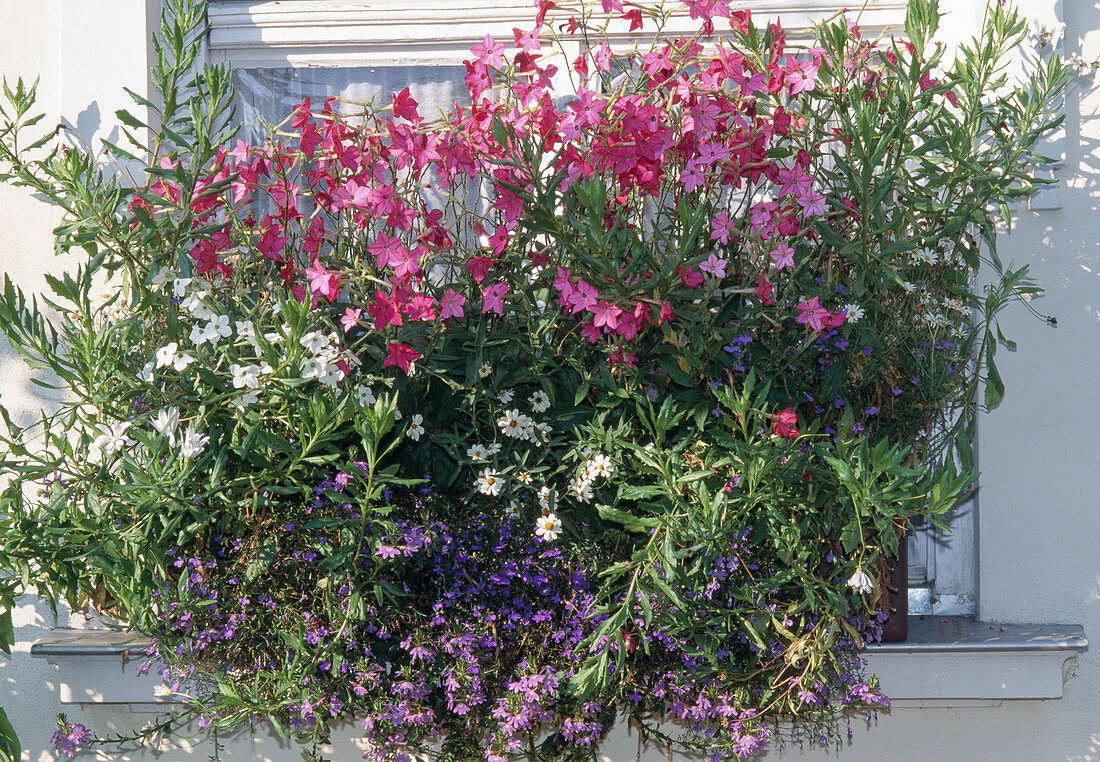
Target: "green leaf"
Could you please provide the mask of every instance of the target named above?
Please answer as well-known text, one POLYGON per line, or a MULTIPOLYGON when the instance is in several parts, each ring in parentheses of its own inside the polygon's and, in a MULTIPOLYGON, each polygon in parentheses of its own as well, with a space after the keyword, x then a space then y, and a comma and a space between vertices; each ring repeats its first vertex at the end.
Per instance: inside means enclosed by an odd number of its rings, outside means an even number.
POLYGON ((17 735, 4 710, 0 707, 0 762, 18 762, 21 755, 21 748, 17 735))

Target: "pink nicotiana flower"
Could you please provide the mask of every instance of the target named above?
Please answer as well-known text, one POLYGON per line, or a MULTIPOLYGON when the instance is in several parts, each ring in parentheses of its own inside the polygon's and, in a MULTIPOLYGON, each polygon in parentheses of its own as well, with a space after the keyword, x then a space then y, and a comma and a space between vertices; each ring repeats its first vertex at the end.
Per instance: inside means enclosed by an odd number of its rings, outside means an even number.
POLYGON ((357 326, 360 317, 362 313, 362 309, 348 307, 340 320, 341 325, 345 333, 350 331, 357 326))
POLYGON ((794 252, 793 248, 781 242, 769 255, 773 260, 777 269, 781 270, 787 267, 793 267, 794 263, 794 252))
POLYGON ((340 274, 326 269, 320 264, 319 260, 314 259, 312 266, 305 269, 305 273, 309 281, 310 292, 316 295, 323 296, 331 302, 336 301, 339 296, 340 274))
POLYGON ((408 375, 411 363, 423 356, 414 350, 407 344, 396 342, 391 342, 387 344, 389 352, 387 357, 383 360, 383 366, 398 367, 405 373, 408 375))
POLYGON ((808 324, 811 329, 815 331, 821 331, 825 327, 823 322, 831 313, 819 304, 819 298, 816 296, 807 301, 800 302, 797 306, 800 312, 795 321, 800 324, 808 324))
POLYGON ((455 292, 453 288, 448 288, 444 295, 440 301, 440 315, 441 319, 460 318, 464 317, 464 305, 467 299, 464 295, 455 292))
POLYGON ((728 245, 729 234, 734 230, 734 221, 730 219, 726 210, 722 210, 717 216, 712 219, 712 231, 710 236, 710 240, 717 240, 728 245))
POLYGON ((698 268, 702 271, 707 273, 718 279, 726 278, 726 267, 728 264, 728 260, 719 258, 713 251, 707 259, 698 264, 698 268))
POLYGON ((492 311, 499 315, 503 313, 503 297, 507 294, 509 289, 507 283, 501 282, 485 288, 482 291, 483 302, 482 313, 484 313, 492 311))

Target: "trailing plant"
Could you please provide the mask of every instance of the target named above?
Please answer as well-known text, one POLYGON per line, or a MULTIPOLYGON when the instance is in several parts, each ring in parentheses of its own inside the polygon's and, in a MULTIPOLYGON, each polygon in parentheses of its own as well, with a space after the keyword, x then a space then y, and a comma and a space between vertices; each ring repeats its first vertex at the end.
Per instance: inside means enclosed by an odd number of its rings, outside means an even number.
MULTIPOLYGON (((204 15, 201 3, 168 2, 153 75, 162 100, 137 100, 149 116, 120 112, 131 146, 103 146, 121 173, 47 135, 32 140, 34 87, 6 87, 0 153, 5 180, 32 188, 65 211, 56 245, 87 254, 75 271, 47 278, 52 294, 30 300, 7 279, 0 300, 0 324, 12 346, 64 388, 68 401, 27 428, 4 411, 7 485, 0 495, 0 562, 11 579, 76 608, 92 604, 127 630, 153 639, 147 655, 182 708, 129 740, 151 740, 190 721, 218 732, 265 721, 317 751, 338 721, 361 721, 372 759, 590 759, 619 714, 631 716, 649 736, 719 759, 752 755, 783 729, 820 744, 837 743, 844 713, 888 703, 858 656, 885 619, 885 561, 914 517, 942 525, 976 479, 969 448, 979 388, 988 407, 1000 401, 997 313, 1014 297, 1038 292, 1021 269, 996 257, 997 214, 1036 189, 1027 171, 1039 138, 1056 125, 1066 66, 1048 56, 1019 84, 1008 83, 1002 65, 1027 32, 1022 17, 995 3, 980 36, 949 65, 932 39, 940 16, 934 0, 911 1, 904 40, 871 41, 844 15, 823 22, 808 48, 718 1, 669 6, 540 4, 534 28, 516 31, 513 50, 487 35, 466 64, 470 104, 430 117, 407 88, 352 122, 307 99, 258 146, 234 139, 229 71, 198 63, 204 15), (661 33, 684 10, 702 27, 686 38, 661 33), (614 23, 641 32, 629 48, 609 42, 614 23), (580 42, 577 58, 551 55, 580 42)), ((55 742, 71 751, 91 734, 63 720, 55 742)))

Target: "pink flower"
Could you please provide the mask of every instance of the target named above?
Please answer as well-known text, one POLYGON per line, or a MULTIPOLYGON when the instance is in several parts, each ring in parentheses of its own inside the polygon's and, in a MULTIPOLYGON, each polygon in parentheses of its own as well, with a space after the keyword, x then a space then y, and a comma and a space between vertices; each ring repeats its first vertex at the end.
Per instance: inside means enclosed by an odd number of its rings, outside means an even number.
POLYGON ((684 285, 690 288, 698 288, 703 285, 704 279, 702 273, 689 267, 677 267, 676 269, 684 285))
POLYGON ((444 319, 464 317, 464 311, 463 307, 467 298, 463 295, 455 292, 453 288, 448 288, 446 292, 440 301, 440 317, 444 319))
POLYGON ((474 257, 466 262, 466 266, 475 281, 479 283, 486 277, 489 267, 493 264, 493 260, 487 257, 474 257))
POLYGON ((777 268, 781 270, 787 267, 793 267, 794 263, 794 252, 793 248, 781 242, 769 255, 773 260, 777 268))
POLYGON ((593 323, 596 327, 605 327, 609 330, 614 330, 618 324, 618 317, 622 314, 622 310, 618 307, 609 303, 605 300, 600 300, 597 305, 588 309, 594 314, 593 323))
POLYGON ((389 353, 387 357, 383 362, 383 366, 395 366, 400 368, 404 373, 408 374, 411 363, 423 356, 414 350, 405 343, 391 342, 388 345, 389 353))
POLYGON ((412 98, 408 86, 399 93, 394 94, 393 99, 393 115, 397 118, 405 118, 412 122, 418 122, 420 119, 417 108, 418 104, 416 100, 412 98))
POLYGON ((484 288, 482 292, 483 300, 482 314, 491 311, 499 315, 503 313, 503 296, 508 293, 508 284, 503 282, 484 288))
POLYGON ((380 290, 375 290, 376 302, 368 307, 368 313, 375 318, 374 330, 382 330, 387 325, 391 324, 399 326, 404 323, 396 300, 380 290))
POLYGON ((362 309, 347 307, 340 321, 345 333, 348 332, 358 325, 359 319, 362 313, 362 309))
POLYGON ((505 49, 503 44, 496 42, 492 36, 487 34, 483 41, 472 46, 471 51, 478 58, 478 62, 492 68, 501 69, 504 67, 504 61, 502 55, 505 49))
POLYGON ((794 428, 797 424, 797 415, 791 406, 774 415, 772 430, 773 435, 789 439, 796 439, 799 434, 798 430, 794 428))
POLYGON ((325 269, 318 260, 314 258, 312 266, 304 270, 309 281, 310 290, 313 294, 324 296, 331 302, 335 302, 339 295, 339 284, 340 274, 325 269))
POLYGON ((766 306, 771 306, 775 304, 772 285, 766 280, 762 274, 758 274, 758 286, 756 290, 757 297, 761 300, 762 304, 766 306))
POLYGON ((710 240, 717 240, 728 244, 728 237, 734 225, 732 220, 730 219, 726 210, 722 210, 712 221, 712 231, 710 236, 710 240))
POLYGON ((489 243, 493 250, 494 256, 498 256, 503 252, 507 245, 509 238, 508 229, 502 225, 497 227, 493 235, 489 239, 489 243))
POLYGON ((819 302, 819 298, 815 296, 809 300, 798 303, 800 313, 795 322, 801 324, 808 324, 811 329, 815 331, 820 331, 824 328, 823 320, 830 315, 829 311, 821 307, 819 302))
POLYGON ((598 291, 584 280, 579 280, 574 288, 573 292, 568 300, 573 314, 591 309, 597 302, 599 296, 598 291))
POLYGON ((709 274, 718 279, 723 279, 726 275, 726 268, 728 260, 719 258, 712 252, 709 257, 698 265, 699 269, 709 274))

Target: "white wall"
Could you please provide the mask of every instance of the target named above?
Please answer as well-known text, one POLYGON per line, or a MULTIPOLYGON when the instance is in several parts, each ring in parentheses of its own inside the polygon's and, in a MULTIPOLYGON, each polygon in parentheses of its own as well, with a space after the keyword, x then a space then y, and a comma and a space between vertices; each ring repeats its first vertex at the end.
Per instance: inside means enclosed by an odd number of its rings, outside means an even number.
MULTIPOLYGON (((1009 392, 1002 406, 981 422, 980 603, 982 616, 992 621, 1077 622, 1100 644, 1100 468, 1096 468, 1100 445, 1100 131, 1100 80, 1089 76, 1076 85, 1068 104, 1064 207, 1058 211, 1020 212, 1014 228, 1001 242, 1003 258, 1029 263, 1048 292, 1035 306, 1058 317, 1058 328, 1047 326, 1022 309, 1009 310, 1004 323, 1007 334, 1020 342, 1018 352, 1002 354, 1001 366, 1009 392)), ((143 86, 147 59, 146 10, 144 0, 0 0, 0 71, 10 78, 42 76, 39 100, 48 114, 45 124, 56 124, 62 114, 85 134, 110 134, 113 110, 128 105, 120 85, 143 86)), ((854 719, 855 742, 841 753, 844 760, 1100 760, 1100 656, 1095 645, 1068 678, 1062 700, 1010 702, 995 708, 898 709, 878 717, 869 731, 861 718, 854 719)), ((28 655, 29 645, 53 623, 45 609, 29 600, 17 612, 19 642, 12 660, 0 657, 0 701, 19 730, 30 762, 53 760, 47 749, 59 705, 55 668, 28 655)), ((23 192, 0 186, 0 267, 29 289, 41 286, 41 272, 59 269, 51 251, 52 211, 23 192)), ((1095 2, 1065 1, 1066 52, 1100 58, 1100 9, 1095 2)), ((8 351, 0 351, 0 391, 6 405, 29 411, 48 403, 8 351)), ((104 734, 144 723, 149 717, 111 708, 69 709, 70 717, 104 734)), ((296 759, 298 754, 268 738, 254 744, 239 738, 225 757, 239 760, 296 759)), ((946 29, 956 34, 974 28, 981 0, 942 2, 954 14, 946 29)), ((617 762, 635 759, 636 741, 626 738, 607 747, 607 759, 617 762)), ((185 746, 166 752, 159 759, 206 758, 211 748, 203 743, 190 754, 185 746)), ((823 754, 790 748, 772 758, 819 757, 823 754)), ((152 759, 153 754, 99 754, 113 760, 152 759)), ((357 758, 353 744, 343 741, 336 759, 357 758)), ((1050 10, 1055 0, 1026 0, 1025 8, 1050 10)), ((667 754, 654 751, 642 759, 667 760, 667 754)))

